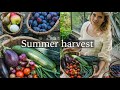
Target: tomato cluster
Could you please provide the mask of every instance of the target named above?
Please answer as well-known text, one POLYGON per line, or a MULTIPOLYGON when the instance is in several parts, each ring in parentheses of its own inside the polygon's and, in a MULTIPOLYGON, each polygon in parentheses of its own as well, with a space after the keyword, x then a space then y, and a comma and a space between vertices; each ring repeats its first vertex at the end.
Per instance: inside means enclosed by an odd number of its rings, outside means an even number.
POLYGON ((67 65, 65 69, 64 69, 66 74, 71 78, 82 78, 82 76, 80 74, 80 65, 78 61, 74 60, 71 61, 73 62, 67 63, 67 65))
POLYGON ((19 57, 19 65, 18 66, 13 68, 14 67, 10 67, 10 78, 38 78, 38 76, 35 69, 35 63, 32 61, 27 61, 27 58, 25 54, 21 54, 19 57))

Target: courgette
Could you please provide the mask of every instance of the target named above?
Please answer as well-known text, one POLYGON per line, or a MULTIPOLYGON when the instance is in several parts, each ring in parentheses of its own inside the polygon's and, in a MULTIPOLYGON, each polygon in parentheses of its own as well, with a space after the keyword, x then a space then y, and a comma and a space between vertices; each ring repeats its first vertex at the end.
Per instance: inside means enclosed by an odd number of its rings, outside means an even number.
POLYGON ((71 56, 82 64, 82 65, 87 66, 88 66, 88 64, 85 60, 80 57, 76 55, 71 55, 71 56))
POLYGON ((98 65, 98 64, 100 60, 100 58, 96 56, 79 56, 90 64, 88 65, 98 65))
POLYGON ((56 72, 56 64, 51 60, 43 54, 36 50, 32 48, 28 48, 28 47, 23 48, 19 45, 15 45, 17 46, 13 46, 12 49, 13 50, 17 53, 20 54, 24 53, 28 56, 26 57, 32 60, 36 63, 48 69, 56 72))
POLYGON ((59 52, 52 49, 51 51, 51 48, 46 49, 48 48, 34 48, 45 55, 50 59, 54 61, 56 65, 60 65, 60 53, 59 52))

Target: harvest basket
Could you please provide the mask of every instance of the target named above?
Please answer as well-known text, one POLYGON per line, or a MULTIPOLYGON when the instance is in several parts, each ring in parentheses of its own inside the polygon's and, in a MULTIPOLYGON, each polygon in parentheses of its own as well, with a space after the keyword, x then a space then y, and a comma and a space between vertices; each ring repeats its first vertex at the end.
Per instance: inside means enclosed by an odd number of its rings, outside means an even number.
POLYGON ((113 76, 115 78, 120 78, 120 60, 115 60, 117 61, 113 61, 109 66, 109 70, 112 77, 113 76), (118 67, 116 69, 111 67, 116 66, 118 67))
MULTIPOLYGON (((39 40, 31 37, 25 36, 23 36, 13 37, 7 34, 3 34, 5 35, 0 36, 0 40, 7 37, 8 39, 3 41, 2 44, 3 45, 9 47, 11 47, 15 45, 21 45, 21 40, 25 40, 33 42, 31 41, 39 41, 39 40)), ((1 45, 0 47, 0 51, 2 49, 1 45)))
MULTIPOLYGON (((70 78, 70 76, 66 74, 61 63, 62 61, 63 60, 65 60, 61 58, 63 57, 61 57, 60 68, 61 72, 62 70, 62 75, 60 76, 64 76, 60 78, 70 78)), ((80 53, 76 51, 68 52, 66 52, 62 51, 66 54, 69 54, 80 55, 80 53)), ((95 68, 93 66, 93 74, 88 78, 92 78, 94 73, 95 73, 95 68)))
POLYGON ((27 27, 29 31, 37 35, 48 35, 49 34, 53 31, 54 31, 57 26, 58 26, 60 18, 56 21, 55 25, 49 30, 45 32, 40 32, 34 31, 30 25, 29 24, 29 20, 32 14, 32 13, 31 11, 28 15, 26 22, 27 27))
MULTIPOLYGON (((10 35, 15 36, 19 34, 20 34, 23 24, 23 15, 21 13, 17 12, 15 13, 18 14, 21 18, 21 22, 19 26, 20 30, 18 30, 18 32, 13 33, 9 31, 8 30, 7 26, 5 26, 2 22, 2 31, 5 33, 10 35)), ((1 18, 0 16, 1 20, 10 12, 4 12, 1 14, 1 18)))

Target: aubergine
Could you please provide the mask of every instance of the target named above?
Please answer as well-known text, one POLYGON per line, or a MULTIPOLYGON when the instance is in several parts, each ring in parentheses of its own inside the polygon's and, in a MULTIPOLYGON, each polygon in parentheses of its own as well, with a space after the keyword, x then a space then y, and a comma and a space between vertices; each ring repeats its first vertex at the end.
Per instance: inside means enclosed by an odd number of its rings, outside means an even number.
POLYGON ((18 66, 19 58, 16 52, 15 52, 11 49, 7 49, 3 52, 4 54, 6 66, 7 65, 10 67, 14 67, 18 66))
POLYGON ((1 78, 9 78, 9 73, 6 66, 5 65, 4 60, 3 62, 3 58, 0 58, 0 74, 1 78))

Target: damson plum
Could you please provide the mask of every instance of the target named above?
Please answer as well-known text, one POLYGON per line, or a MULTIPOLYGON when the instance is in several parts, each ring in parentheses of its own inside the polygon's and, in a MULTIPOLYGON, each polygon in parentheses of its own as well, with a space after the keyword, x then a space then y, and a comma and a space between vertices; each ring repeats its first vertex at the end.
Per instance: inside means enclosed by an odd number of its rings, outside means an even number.
POLYGON ((46 32, 46 29, 42 29, 41 28, 42 32, 46 32))
POLYGON ((42 29, 47 29, 47 26, 44 22, 42 25, 42 29))
POLYGON ((34 18, 38 18, 39 17, 39 13, 35 13, 34 16, 34 18))
POLYGON ((51 24, 49 25, 54 26, 55 22, 53 21, 49 23, 51 24))
POLYGON ((58 19, 58 17, 53 17, 52 20, 56 22, 58 19))
POLYGON ((29 19, 33 20, 36 18, 32 17, 29 19))
POLYGON ((29 20, 29 25, 32 25, 33 20, 29 20))
POLYGON ((45 16, 40 15, 39 18, 41 18, 43 21, 44 17, 45 16))
POLYGON ((47 23, 47 21, 45 20, 41 21, 44 23, 47 23))
POLYGON ((48 14, 47 17, 48 20, 50 20, 52 16, 50 15, 52 14, 48 14))
POLYGON ((49 30, 52 28, 50 25, 46 28, 49 30))
POLYGON ((42 26, 42 24, 39 24, 38 27, 41 28, 42 26))
POLYGON ((38 12, 40 16, 42 13, 42 12, 38 12))
POLYGON ((34 20, 32 24, 33 27, 37 27, 38 24, 36 20, 34 20))
POLYGON ((37 21, 39 24, 42 23, 42 19, 41 18, 37 18, 37 21))
POLYGON ((47 16, 47 12, 43 12, 41 13, 43 16, 47 16))

